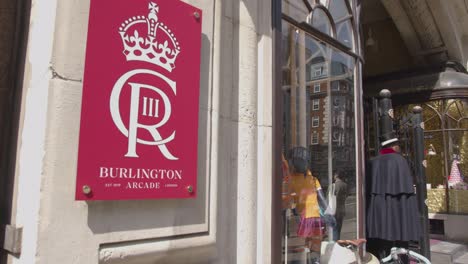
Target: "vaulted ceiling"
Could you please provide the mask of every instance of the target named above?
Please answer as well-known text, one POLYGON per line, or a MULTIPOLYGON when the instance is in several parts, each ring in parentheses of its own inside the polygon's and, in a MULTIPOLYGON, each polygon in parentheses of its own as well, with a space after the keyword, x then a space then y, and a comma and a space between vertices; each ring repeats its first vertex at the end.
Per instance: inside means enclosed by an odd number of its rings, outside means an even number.
POLYGON ((364 39, 365 60, 364 75, 368 77, 427 67, 442 63, 448 60, 454 60, 466 66, 468 54, 468 8, 468 0, 452 0, 448 1, 434 0, 362 0, 363 12, 362 22, 364 39))

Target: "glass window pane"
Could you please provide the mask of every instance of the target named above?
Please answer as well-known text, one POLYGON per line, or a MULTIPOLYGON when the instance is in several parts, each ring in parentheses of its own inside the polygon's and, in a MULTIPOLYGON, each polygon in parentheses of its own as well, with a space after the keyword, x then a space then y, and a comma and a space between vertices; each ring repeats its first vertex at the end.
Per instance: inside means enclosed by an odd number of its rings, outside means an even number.
POLYGON ((466 178, 468 166, 468 130, 463 129, 460 121, 468 117, 465 113, 465 107, 468 101, 465 99, 450 99, 445 101, 447 106, 446 111, 447 122, 446 139, 446 148, 449 154, 447 160, 449 167, 448 181, 449 193, 449 213, 462 214, 468 214, 468 204, 465 202, 468 201, 468 182, 466 178))
POLYGON ((354 103, 354 59, 348 55, 339 51, 333 51, 331 58, 331 87, 337 87, 337 89, 331 89, 330 98, 332 102, 331 113, 332 120, 335 121, 331 125, 332 143, 331 147, 334 154, 331 168, 333 177, 328 180, 329 183, 335 182, 330 188, 334 188, 336 195, 336 212, 335 216, 337 223, 333 236, 333 240, 344 239, 352 239, 357 237, 356 228, 356 182, 355 135, 354 122, 355 124, 353 101, 354 103))
POLYGON ((320 249, 322 241, 356 238, 356 192, 354 116, 354 59, 345 54, 333 49, 309 35, 285 22, 283 33, 283 54, 283 58, 287 58, 288 62, 283 64, 283 84, 282 88, 284 108, 283 117, 284 122, 283 131, 283 182, 282 201, 285 226, 276 232, 283 232, 283 246, 287 249, 283 255, 287 263, 306 263, 320 260, 320 249), (338 88, 332 92, 332 84, 338 88), (334 174, 340 175, 335 179, 334 174), (330 209, 334 204, 334 210, 330 209))
POLYGON ((460 122, 460 128, 467 129, 468 129, 468 119, 464 118, 465 119, 461 119, 460 122))
POLYGON ((447 107, 446 114, 448 123, 449 122, 448 126, 452 128, 459 128, 460 124, 460 122, 464 116, 465 118, 464 107, 466 103, 466 101, 465 100, 455 99, 450 99, 448 100, 447 101, 447 107))
MULTIPOLYGON (((429 213, 445 213, 468 214, 468 206, 466 202, 468 198, 468 182, 465 177, 468 172, 468 127, 464 124, 468 117, 465 113, 465 107, 468 102, 466 99, 446 99, 430 101, 423 105, 423 118, 425 126, 424 137, 425 152, 427 164, 426 170, 428 203, 429 213)), ((403 115, 410 112, 414 105, 405 105, 397 108, 396 115, 403 115)))
POLYGON ((329 11, 331 14, 334 20, 334 21, 338 21, 349 14, 348 8, 345 2, 345 0, 331 0, 329 4, 329 11))
POLYGON ((291 17, 298 21, 306 21, 307 17, 309 13, 303 1, 304 0, 282 0, 282 12, 290 17, 291 17))
POLYGON ((313 11, 312 20, 312 26, 319 30, 320 31, 328 35, 332 36, 332 28, 331 23, 328 16, 326 14, 321 8, 317 8, 313 11))
POLYGON ((321 0, 319 1, 321 5, 322 3, 323 6, 327 6, 327 4, 329 0, 321 0))
POLYGON ((424 104, 423 107, 423 118, 425 125, 425 130, 428 131, 441 129, 441 119, 438 113, 435 108, 431 107, 433 106, 429 104, 424 104))
POLYGON ((426 155, 427 166, 426 169, 427 189, 428 201, 428 209, 430 213, 447 213, 445 187, 446 178, 444 154, 443 133, 441 132, 426 132, 424 140, 426 155))
MULTIPOLYGON (((447 213, 446 187, 447 173, 446 155, 445 151, 444 136, 441 119, 439 115, 443 112, 443 102, 442 100, 428 102, 422 105, 423 109, 422 116, 425 124, 424 137, 424 144, 426 167, 427 200, 429 213, 447 213)), ((399 135, 401 142, 402 154, 411 161, 414 157, 413 143, 412 139, 411 128, 408 134, 399 135)), ((395 114, 398 123, 412 115, 413 109, 417 104, 410 104, 396 107, 395 114)))
POLYGON ((467 165, 468 159, 467 155, 468 145, 468 131, 448 131, 448 140, 447 144, 450 156, 449 161, 449 173, 448 177, 449 197, 449 212, 457 214, 468 214, 468 205, 466 202, 468 198, 468 184, 465 178, 467 174, 467 165))
POLYGON ((353 35, 352 28, 350 20, 346 20, 342 22, 341 22, 336 25, 337 37, 338 41, 339 41, 346 46, 352 49, 353 47, 353 35))

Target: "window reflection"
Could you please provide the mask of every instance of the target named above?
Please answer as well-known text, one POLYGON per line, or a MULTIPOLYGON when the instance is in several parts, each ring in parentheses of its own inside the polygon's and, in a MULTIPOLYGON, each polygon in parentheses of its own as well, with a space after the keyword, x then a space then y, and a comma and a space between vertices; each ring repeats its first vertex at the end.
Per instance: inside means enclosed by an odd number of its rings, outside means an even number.
POLYGON ((306 19, 309 13, 303 2, 303 0, 282 0, 282 9, 283 13, 300 21, 306 21, 306 19))
POLYGON ((325 11, 320 8, 316 8, 313 12, 312 19, 312 23, 311 23, 313 27, 326 34, 331 36, 333 35, 332 30, 332 25, 330 20, 325 11))
POLYGON ((319 0, 319 1, 323 6, 327 6, 327 2, 330 0, 319 0))
POLYGON ((339 21, 348 15, 349 13, 345 0, 331 0, 329 4, 329 10, 334 20, 338 22, 339 21))
POLYGON ((341 43, 350 48, 353 48, 352 35, 353 34, 352 31, 351 22, 350 20, 346 20, 342 22, 341 22, 336 25, 337 34, 337 38, 341 43))
MULTIPOLYGON (((283 13, 288 16, 295 19, 297 21, 306 21, 316 29, 336 39, 344 45, 351 49, 354 47, 353 36, 353 26, 352 19, 359 19, 359 17, 352 16, 346 0, 324 0, 318 1, 313 5, 314 1, 308 0, 282 0, 283 9, 283 13), (305 2, 309 3, 309 8, 313 7, 310 13, 305 2)), ((360 7, 358 4, 357 10, 360 12, 360 7)))
POLYGON ((319 261, 324 243, 340 239, 356 239, 356 187, 354 109, 354 59, 347 55, 330 47, 284 21, 283 30, 283 83, 282 87, 284 104, 283 123, 283 210, 285 222, 283 233, 284 257, 287 262, 302 261, 306 259, 319 261))

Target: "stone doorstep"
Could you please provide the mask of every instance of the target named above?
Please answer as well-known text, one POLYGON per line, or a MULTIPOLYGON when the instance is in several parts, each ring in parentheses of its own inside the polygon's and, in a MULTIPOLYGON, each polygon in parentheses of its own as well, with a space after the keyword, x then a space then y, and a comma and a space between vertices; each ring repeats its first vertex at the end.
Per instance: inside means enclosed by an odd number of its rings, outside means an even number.
POLYGON ((453 263, 454 260, 463 255, 467 252, 467 246, 462 244, 459 244, 443 241, 431 246, 431 260, 433 264, 448 264, 453 263))
POLYGON ((450 264, 452 263, 452 259, 450 255, 443 254, 437 253, 435 253, 431 252, 431 263, 434 264, 450 264))

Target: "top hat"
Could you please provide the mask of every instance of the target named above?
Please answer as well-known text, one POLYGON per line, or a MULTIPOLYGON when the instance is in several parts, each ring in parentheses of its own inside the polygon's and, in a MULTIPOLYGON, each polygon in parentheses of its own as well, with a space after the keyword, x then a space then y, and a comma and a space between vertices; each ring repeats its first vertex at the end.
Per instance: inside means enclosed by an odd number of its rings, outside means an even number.
POLYGON ((396 136, 394 131, 390 131, 386 133, 382 135, 381 134, 380 140, 382 148, 383 147, 387 146, 395 142, 398 142, 398 138, 396 136))
POLYGON ((383 147, 398 141, 398 139, 395 134, 393 127, 393 120, 394 116, 392 104, 391 99, 391 93, 388 89, 384 89, 379 92, 380 98, 379 103, 380 111, 379 109, 380 117, 380 134, 381 134, 380 138, 381 146, 383 147))

